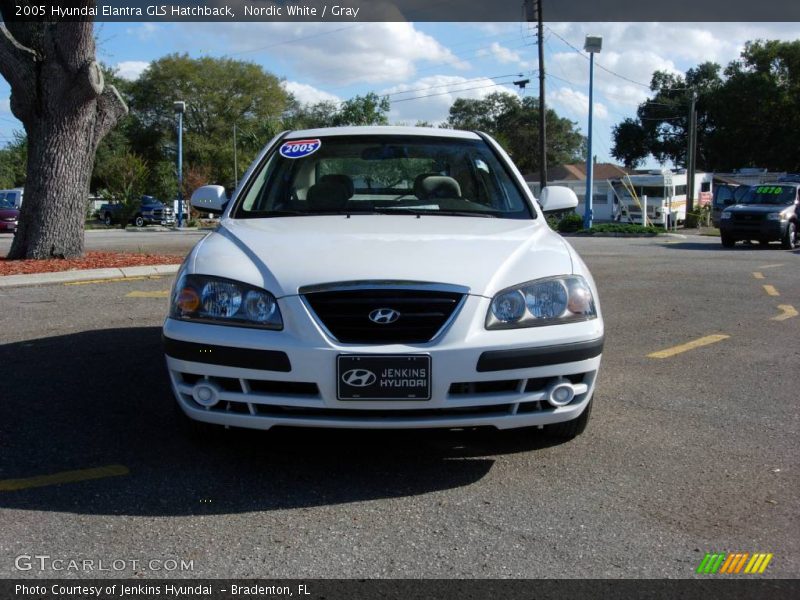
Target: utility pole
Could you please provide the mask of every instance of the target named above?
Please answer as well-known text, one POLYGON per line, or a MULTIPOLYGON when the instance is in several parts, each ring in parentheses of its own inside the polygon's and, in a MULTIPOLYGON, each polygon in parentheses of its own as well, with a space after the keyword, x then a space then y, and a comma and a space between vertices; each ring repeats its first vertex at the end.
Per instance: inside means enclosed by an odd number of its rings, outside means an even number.
POLYGON ((687 158, 687 203, 686 208, 687 214, 694 211, 694 198, 695 176, 696 154, 696 130, 697 124, 696 107, 697 91, 692 91, 690 107, 687 158))
POLYGON ((540 193, 547 184, 547 158, 546 125, 545 79, 543 23, 542 0, 526 0, 525 4, 526 10, 526 17, 529 22, 535 19, 537 22, 537 36, 539 71, 539 145, 540 159, 539 163, 540 181, 540 193))
POLYGON ((235 122, 233 128, 233 146, 234 168, 235 188, 238 188, 238 172, 237 149, 237 127, 235 122))

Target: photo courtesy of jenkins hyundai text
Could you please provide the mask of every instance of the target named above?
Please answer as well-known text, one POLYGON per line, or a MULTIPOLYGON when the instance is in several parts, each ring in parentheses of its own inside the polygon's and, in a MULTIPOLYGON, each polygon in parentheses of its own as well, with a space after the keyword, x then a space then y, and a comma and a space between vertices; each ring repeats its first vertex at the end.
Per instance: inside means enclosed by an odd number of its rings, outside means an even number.
POLYGON ((484 133, 425 128, 371 126, 289 131, 275 137, 257 158, 229 200, 222 186, 199 187, 190 200, 195 209, 222 214, 218 229, 200 241, 188 255, 177 276, 162 333, 173 393, 192 426, 202 430, 222 426, 264 429, 279 426, 346 428, 390 428, 537 427, 557 438, 570 439, 583 432, 589 419, 604 340, 604 328, 597 290, 588 269, 572 247, 548 226, 544 213, 574 209, 578 198, 567 188, 547 187, 537 202, 507 153, 484 133))

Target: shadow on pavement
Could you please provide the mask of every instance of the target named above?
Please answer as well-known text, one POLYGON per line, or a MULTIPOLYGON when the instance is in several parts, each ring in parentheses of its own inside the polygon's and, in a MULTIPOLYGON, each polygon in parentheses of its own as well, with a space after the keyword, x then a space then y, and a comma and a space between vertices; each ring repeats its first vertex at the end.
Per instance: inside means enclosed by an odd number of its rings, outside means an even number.
POLYGON ((5 508, 97 514, 160 515, 216 514, 325 505, 422 494, 469 485, 483 478, 494 464, 493 455, 544 448, 554 443, 533 431, 363 431, 300 429, 277 429, 266 432, 234 429, 205 444, 187 438, 174 405, 161 352, 160 328, 151 327, 92 331, 3 345, 0 354, 4 375, 0 417, 0 481, 117 464, 128 466, 130 475, 13 491, 0 491, 0 507, 5 508))
POLYGON ((778 243, 773 243, 765 246, 758 243, 745 244, 740 242, 736 244, 733 248, 724 248, 720 243, 698 242, 687 241, 685 242, 668 242, 663 244, 663 247, 670 250, 698 250, 724 252, 749 252, 778 251, 785 252, 778 243))

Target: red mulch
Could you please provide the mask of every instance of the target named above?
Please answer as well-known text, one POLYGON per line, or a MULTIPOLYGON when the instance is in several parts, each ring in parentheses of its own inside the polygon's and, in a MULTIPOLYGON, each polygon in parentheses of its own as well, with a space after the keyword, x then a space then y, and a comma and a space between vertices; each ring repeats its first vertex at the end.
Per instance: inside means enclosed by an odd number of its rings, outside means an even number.
POLYGON ((0 257, 0 276, 89 269, 110 268, 169 264, 180 264, 184 257, 180 255, 168 255, 90 251, 81 258, 71 259, 23 260, 9 260, 0 257))

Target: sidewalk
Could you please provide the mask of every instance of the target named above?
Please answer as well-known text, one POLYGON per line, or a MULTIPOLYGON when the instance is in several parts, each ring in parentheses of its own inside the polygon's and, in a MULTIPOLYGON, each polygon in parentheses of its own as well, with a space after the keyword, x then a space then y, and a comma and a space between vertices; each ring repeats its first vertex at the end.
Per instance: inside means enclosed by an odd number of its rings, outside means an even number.
POLYGON ((0 276, 0 288, 36 285, 79 282, 84 281, 95 281, 164 275, 176 274, 181 265, 168 265, 139 266, 131 267, 94 269, 53 272, 30 274, 0 276))

